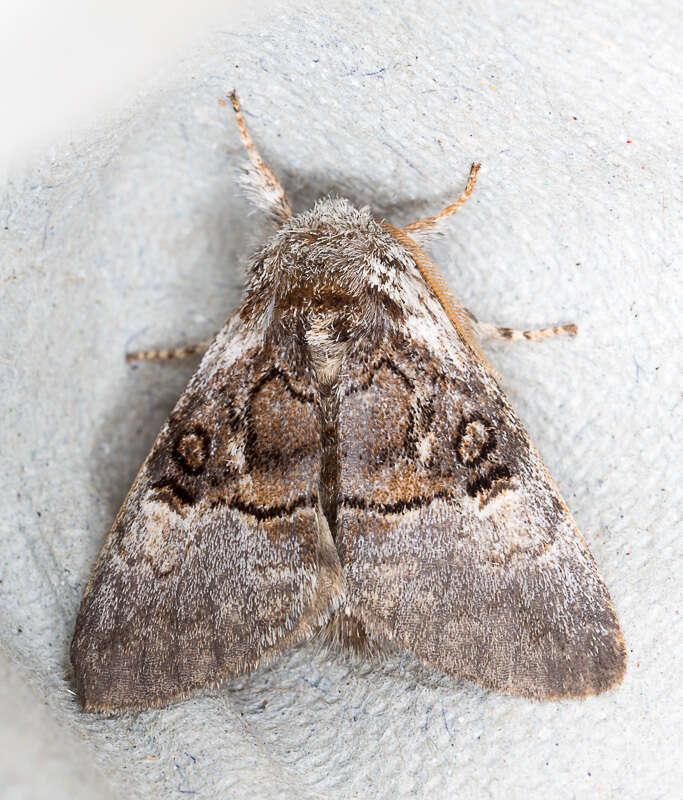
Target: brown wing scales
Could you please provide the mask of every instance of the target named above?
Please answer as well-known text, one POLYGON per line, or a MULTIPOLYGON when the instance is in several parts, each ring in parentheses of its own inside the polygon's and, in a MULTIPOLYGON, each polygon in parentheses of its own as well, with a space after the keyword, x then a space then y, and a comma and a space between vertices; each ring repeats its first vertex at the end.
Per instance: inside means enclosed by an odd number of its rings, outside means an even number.
POLYGON ((304 366, 289 353, 236 345, 234 340, 211 349, 160 434, 116 520, 82 602, 71 650, 79 692, 86 708, 128 708, 162 704, 193 689, 251 669, 270 654, 308 634, 339 600, 339 565, 318 512, 319 434, 314 399, 304 366), (226 363, 231 348, 237 353, 226 363))
POLYGON ((624 646, 607 590, 562 500, 499 387, 473 360, 468 374, 454 374, 454 367, 410 340, 398 339, 371 353, 361 353, 349 361, 339 423, 341 462, 336 545, 348 584, 347 608, 375 639, 400 644, 447 673, 469 678, 489 687, 533 697, 556 697, 588 694, 603 690, 621 679, 625 661, 624 646), (359 436, 369 416, 375 437, 359 436))

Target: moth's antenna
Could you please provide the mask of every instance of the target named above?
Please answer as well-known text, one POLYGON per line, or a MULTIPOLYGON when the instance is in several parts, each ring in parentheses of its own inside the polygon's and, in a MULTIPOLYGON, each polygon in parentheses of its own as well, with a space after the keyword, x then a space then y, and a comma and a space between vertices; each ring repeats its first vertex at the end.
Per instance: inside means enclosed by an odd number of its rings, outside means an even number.
POLYGON ((473 163, 465 189, 455 202, 451 204, 442 210, 436 215, 412 222, 402 228, 403 232, 410 233, 432 228, 443 219, 457 213, 467 200, 473 191, 476 181, 477 174, 481 166, 481 163, 473 163))
POLYGON ((257 204, 283 221, 289 219, 292 215, 292 210, 284 189, 271 169, 265 164, 247 130, 240 104, 235 89, 229 95, 234 110, 238 128, 253 169, 248 171, 245 182, 247 188, 257 204))

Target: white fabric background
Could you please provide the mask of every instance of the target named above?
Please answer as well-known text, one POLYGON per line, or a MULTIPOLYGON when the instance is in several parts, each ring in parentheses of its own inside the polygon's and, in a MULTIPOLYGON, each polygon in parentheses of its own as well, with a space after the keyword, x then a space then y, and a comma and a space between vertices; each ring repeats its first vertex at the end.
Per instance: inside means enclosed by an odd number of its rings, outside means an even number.
POLYGON ((3 405, 0 457, 4 512, 0 521, 0 642, 12 676, 2 695, 1 797, 36 797, 47 749, 58 735, 65 764, 51 774, 48 797, 74 797, 73 770, 85 770, 79 796, 91 797, 100 774, 120 797, 394 798, 673 797, 681 786, 680 594, 681 474, 681 76, 679 3, 613 2, 354 2, 330 0, 287 15, 285 6, 245 34, 219 29, 152 81, 109 123, 64 143, 8 181, 0 208, 2 341, 0 389, 3 405), (125 365, 127 349, 196 341, 216 331, 238 300, 242 266, 262 227, 236 187, 235 172, 243 157, 232 115, 217 100, 237 87, 254 137, 298 209, 334 190, 399 224, 437 210, 462 190, 472 160, 484 162, 474 197, 431 250, 461 299, 483 319, 517 327, 577 321, 578 338, 485 348, 584 533, 612 595, 627 642, 630 663, 622 687, 586 702, 537 703, 496 694, 422 670, 407 656, 381 665, 348 665, 307 645, 271 667, 164 710, 118 716, 83 715, 71 692, 68 648, 80 597, 107 531, 145 454, 194 367, 193 363, 125 365))

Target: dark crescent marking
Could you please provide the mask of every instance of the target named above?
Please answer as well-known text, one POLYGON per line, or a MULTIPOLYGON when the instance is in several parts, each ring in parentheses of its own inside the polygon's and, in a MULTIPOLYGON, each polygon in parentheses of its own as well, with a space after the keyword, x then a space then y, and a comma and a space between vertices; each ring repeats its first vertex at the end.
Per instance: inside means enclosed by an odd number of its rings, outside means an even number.
POLYGON ((366 511, 371 510, 383 515, 399 514, 414 508, 420 508, 437 500, 453 500, 452 492, 448 491, 436 492, 432 495, 420 495, 412 498, 406 501, 398 501, 392 504, 369 501, 363 497, 353 496, 345 497, 340 500, 339 505, 348 508, 366 511))
POLYGON ((171 479, 164 479, 152 485, 152 488, 155 492, 154 500, 166 502, 170 506, 176 510, 179 511, 182 506, 193 505, 196 499, 193 493, 171 479))
POLYGON ((383 366, 385 366, 404 382, 409 391, 413 392, 415 387, 411 379, 407 376, 387 357, 381 357, 378 361, 367 367, 369 377, 364 382, 356 387, 352 387, 346 392, 345 397, 347 397, 358 392, 366 391, 374 382, 376 375, 383 366))
POLYGON ((315 400, 315 396, 313 392, 306 394, 297 390, 291 385, 287 373, 275 366, 266 371, 262 376, 254 385, 249 394, 249 402, 253 399, 264 385, 277 377, 281 378, 289 394, 303 404, 311 404, 315 400))
POLYGON ((291 516, 293 512, 300 508, 315 508, 317 504, 317 494, 313 493, 309 496, 302 496, 294 500, 289 503, 275 506, 257 506, 252 503, 245 502, 237 498, 225 499, 216 499, 211 504, 211 510, 220 507, 225 507, 253 517, 260 521, 278 518, 285 518, 291 516))
POLYGON ((485 473, 470 480, 467 485, 467 492, 470 497, 475 497, 481 492, 489 490, 494 482, 500 480, 510 480, 512 476, 509 468, 505 465, 496 465, 485 473))

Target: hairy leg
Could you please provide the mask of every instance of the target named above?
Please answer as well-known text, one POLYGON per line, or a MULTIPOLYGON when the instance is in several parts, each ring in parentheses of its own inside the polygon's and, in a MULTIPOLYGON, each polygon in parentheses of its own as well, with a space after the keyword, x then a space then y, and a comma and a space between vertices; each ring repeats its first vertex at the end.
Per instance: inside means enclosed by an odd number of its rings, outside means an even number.
POLYGON ((206 351, 213 340, 213 337, 197 343, 180 347, 173 348, 155 349, 131 352, 126 354, 126 361, 129 363, 139 360, 163 360, 182 359, 202 354, 206 351))
POLYGON ((578 331, 577 324, 566 324, 550 326, 545 328, 524 330, 498 326, 490 323, 479 321, 471 311, 465 310, 471 321, 475 333, 482 338, 492 338, 513 341, 536 341, 558 335, 576 335, 578 331))

